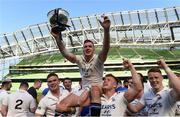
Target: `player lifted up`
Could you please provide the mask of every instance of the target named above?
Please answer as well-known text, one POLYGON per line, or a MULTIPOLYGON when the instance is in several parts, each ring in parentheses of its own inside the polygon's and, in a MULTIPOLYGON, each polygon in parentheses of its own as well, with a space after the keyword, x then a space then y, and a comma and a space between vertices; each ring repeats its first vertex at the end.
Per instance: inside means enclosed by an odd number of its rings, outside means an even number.
MULTIPOLYGON (((95 47, 93 41, 92 41, 88 39, 84 41, 83 48, 83 55, 81 56, 77 56, 72 53, 68 52, 64 45, 62 41, 62 37, 61 32, 55 33, 51 32, 56 41, 60 51, 63 56, 68 60, 73 63, 76 63, 78 66, 79 67, 82 80, 82 87, 83 89, 90 88, 91 90, 91 103, 95 104, 96 106, 97 104, 100 109, 100 99, 101 89, 99 85, 100 84, 101 84, 103 80, 102 81, 103 76, 104 64, 105 60, 106 60, 110 45, 110 31, 109 33, 111 23, 108 17, 107 16, 103 16, 103 22, 102 22, 99 20, 100 25, 103 27, 104 31, 103 47, 102 48, 98 55, 95 54, 95 47)), ((79 95, 72 94, 65 99, 68 99, 63 101, 67 103, 65 104, 68 106, 72 106, 81 105, 85 100, 87 96, 85 92, 85 90, 83 93, 78 96, 79 95), (84 99, 83 99, 79 97, 84 97, 84 99)), ((100 110, 98 113, 99 116, 100 112, 100 110)), ((94 110, 92 107, 92 111, 94 110)), ((91 113, 95 113, 97 112, 93 112, 91 113)), ((60 106, 61 105, 57 106, 60 107, 60 106)))

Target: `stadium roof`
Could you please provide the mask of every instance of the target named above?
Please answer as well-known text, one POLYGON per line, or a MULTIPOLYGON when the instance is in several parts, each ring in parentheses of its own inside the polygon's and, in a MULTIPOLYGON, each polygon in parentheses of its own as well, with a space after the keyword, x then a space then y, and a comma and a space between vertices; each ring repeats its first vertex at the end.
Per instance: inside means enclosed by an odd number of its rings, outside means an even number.
MULTIPOLYGON (((169 46, 167 47, 174 46, 180 46, 180 7, 173 7, 171 8, 165 8, 142 10, 126 11, 110 13, 106 13, 105 15, 109 16, 112 23, 111 28, 111 45, 118 46, 124 46, 129 45, 127 46, 139 45, 150 46, 154 45, 169 46)), ((27 27, 16 31, 11 33, 5 34, 0 35, 0 58, 4 58, 16 56, 24 57, 46 52, 54 51, 58 50, 55 40, 51 37, 50 32, 50 26, 48 22, 44 22, 44 23, 27 26, 27 27)), ((74 18, 69 18, 68 24, 72 27, 63 32, 63 39, 67 47, 67 48, 71 48, 82 47, 82 44, 85 39, 92 39, 97 45, 101 45, 103 36, 102 32, 103 32, 102 28, 98 22, 101 17, 102 16, 98 14, 94 14, 96 15, 78 17, 74 18)))

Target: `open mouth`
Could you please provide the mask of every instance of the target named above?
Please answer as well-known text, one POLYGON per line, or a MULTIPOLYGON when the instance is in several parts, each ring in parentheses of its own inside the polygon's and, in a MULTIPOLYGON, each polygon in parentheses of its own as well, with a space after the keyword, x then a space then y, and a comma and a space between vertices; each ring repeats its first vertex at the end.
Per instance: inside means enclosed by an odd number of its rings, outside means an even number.
POLYGON ((158 83, 154 83, 153 86, 153 87, 157 87, 158 85, 158 83))
POLYGON ((89 50, 87 50, 86 53, 88 54, 92 51, 89 50))

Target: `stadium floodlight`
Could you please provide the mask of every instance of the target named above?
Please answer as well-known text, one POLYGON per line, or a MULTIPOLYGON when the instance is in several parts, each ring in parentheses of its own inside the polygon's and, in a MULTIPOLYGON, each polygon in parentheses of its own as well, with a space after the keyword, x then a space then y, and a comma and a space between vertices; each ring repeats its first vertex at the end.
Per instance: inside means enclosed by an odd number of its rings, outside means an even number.
POLYGON ((52 32, 58 34, 56 33, 61 32, 65 30, 66 30, 67 27, 71 27, 68 25, 67 26, 68 21, 69 13, 65 10, 61 8, 57 8, 55 9, 54 9, 48 12, 47 16, 49 19, 50 25, 52 28, 52 32))

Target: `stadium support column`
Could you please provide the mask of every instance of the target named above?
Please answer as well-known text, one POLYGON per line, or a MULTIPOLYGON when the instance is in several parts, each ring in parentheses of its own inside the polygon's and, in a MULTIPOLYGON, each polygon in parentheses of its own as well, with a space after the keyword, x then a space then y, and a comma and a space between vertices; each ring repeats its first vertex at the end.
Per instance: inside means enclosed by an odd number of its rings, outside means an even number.
MULTIPOLYGON (((173 41, 175 40, 173 28, 175 28, 171 26, 170 29, 172 42, 173 41)), ((171 50, 169 51, 174 50, 175 46, 171 45, 169 49, 171 50)))
POLYGON ((180 20, 176 7, 172 7, 174 8, 174 11, 176 15, 178 22, 180 20))
POLYGON ((174 35, 173 27, 170 27, 171 37, 173 42, 175 40, 174 35))

